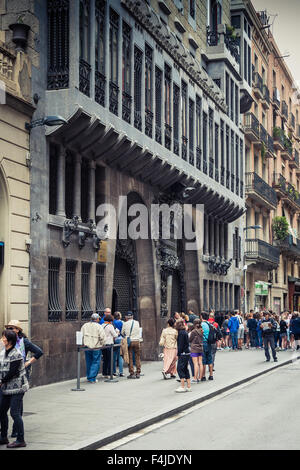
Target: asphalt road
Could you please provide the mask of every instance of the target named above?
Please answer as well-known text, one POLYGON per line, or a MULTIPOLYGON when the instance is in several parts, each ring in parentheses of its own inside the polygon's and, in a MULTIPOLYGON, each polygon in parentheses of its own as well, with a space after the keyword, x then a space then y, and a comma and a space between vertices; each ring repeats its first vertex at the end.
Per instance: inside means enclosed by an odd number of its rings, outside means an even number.
POLYGON ((207 449, 224 450, 300 450, 300 432, 299 428, 300 416, 300 365, 298 360, 296 363, 279 369, 240 388, 192 409, 182 417, 174 418, 167 424, 152 430, 146 430, 137 437, 131 436, 131 441, 123 444, 124 440, 116 444, 115 450, 203 450, 207 449))

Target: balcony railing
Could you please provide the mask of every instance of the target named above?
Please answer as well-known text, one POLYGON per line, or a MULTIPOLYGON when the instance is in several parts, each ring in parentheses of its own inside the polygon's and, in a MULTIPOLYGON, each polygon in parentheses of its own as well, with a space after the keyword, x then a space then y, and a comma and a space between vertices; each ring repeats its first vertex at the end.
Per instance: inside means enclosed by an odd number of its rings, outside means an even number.
POLYGON ((273 128, 274 147, 276 147, 276 149, 281 149, 281 151, 284 147, 285 140, 284 135, 284 131, 278 127, 277 127, 273 128))
POLYGON ((263 263, 267 262, 277 266, 279 265, 280 255, 280 249, 276 246, 274 246, 262 240, 258 239, 247 239, 246 241, 245 254, 246 258, 259 261, 263 263))
POLYGON ((271 153, 272 155, 274 152, 274 141, 272 136, 268 135, 268 141, 267 148, 271 153))
POLYGON ((263 87, 263 99, 267 106, 268 105, 270 104, 270 93, 268 88, 267 85, 264 84, 263 87))
POLYGON ((265 128, 261 125, 260 126, 260 139, 267 147, 268 143, 268 134, 265 128))
POLYGON ((249 192, 254 192, 268 203, 275 207, 277 206, 277 195, 275 190, 255 172, 246 173, 246 192, 251 193, 249 192))
POLYGON ((284 199, 288 202, 292 203, 293 206, 297 206, 297 211, 300 207, 300 197, 298 192, 295 188, 294 186, 287 182, 285 178, 280 174, 275 173, 274 176, 273 187, 279 191, 284 199))
POLYGON ((207 42, 208 46, 217 46, 222 43, 223 40, 225 45, 225 46, 238 63, 239 63, 240 58, 239 49, 239 44, 238 39, 231 37, 233 36, 229 33, 218 33, 218 32, 214 30, 210 30, 208 26, 207 31, 207 42))
POLYGON ((255 133, 258 139, 259 137, 259 122, 255 115, 252 113, 247 113, 245 116, 245 126, 244 124, 245 130, 249 130, 255 133))
POLYGON ((284 240, 275 240, 274 243, 280 250, 280 251, 299 258, 300 256, 300 240, 296 238, 295 239, 292 235, 288 235, 284 240))
POLYGON ((282 101, 281 106, 281 112, 283 116, 287 119, 288 119, 288 106, 286 102, 284 101, 282 101))

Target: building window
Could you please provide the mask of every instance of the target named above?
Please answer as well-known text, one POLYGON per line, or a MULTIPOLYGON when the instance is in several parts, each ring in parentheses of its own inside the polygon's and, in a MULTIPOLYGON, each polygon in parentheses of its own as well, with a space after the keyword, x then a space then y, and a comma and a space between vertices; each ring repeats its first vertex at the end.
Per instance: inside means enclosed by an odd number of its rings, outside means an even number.
POLYGON ((225 82, 225 94, 226 104, 228 108, 228 113, 229 111, 230 101, 230 97, 229 92, 230 94, 229 87, 230 82, 229 79, 229 75, 226 71, 225 82))
POLYGON ((162 144, 162 134, 161 130, 162 124, 162 72, 157 66, 155 69, 155 139, 158 143, 162 144))
POLYGON ((234 156, 235 158, 234 151, 234 131, 231 130, 231 191, 234 192, 235 181, 234 180, 235 173, 234 168, 234 156))
POLYGON ((209 175, 212 179, 214 176, 214 155, 213 151, 214 143, 214 127, 213 129, 214 123, 214 114, 212 109, 209 109, 209 175))
POLYGON ((240 150, 239 145, 239 139, 237 134, 235 138, 236 139, 235 143, 236 147, 235 151, 236 163, 235 171, 236 179, 236 194, 239 195, 240 193, 240 189, 239 184, 240 186, 239 173, 239 159, 240 155, 239 150, 240 150))
POLYGON ((224 141, 224 121, 221 120, 220 125, 220 141, 221 149, 220 147, 221 159, 221 184, 224 185, 225 183, 225 157, 224 148, 225 150, 224 141))
POLYGON ((152 69, 153 65, 153 51, 151 47, 146 44, 145 47, 145 132, 147 136, 152 138, 153 132, 153 112, 152 108, 153 80, 153 73, 152 69))
POLYGON ((109 42, 110 66, 110 90, 109 109, 113 114, 118 115, 118 96, 119 92, 118 81, 118 39, 119 21, 119 17, 117 13, 110 7, 110 19, 109 42))
POLYGON ((81 281, 81 319, 84 320, 89 320, 93 312, 93 311, 90 304, 90 279, 91 263, 82 262, 81 281))
POLYGON ((143 54, 140 49, 135 46, 134 51, 134 125, 138 130, 142 131, 142 109, 141 104, 142 82, 142 70, 143 54))
POLYGON ((194 166, 194 119, 195 105, 193 100, 189 99, 189 163, 194 166))
POLYGON ((66 321, 78 321, 78 309, 76 305, 76 275, 77 261, 73 260, 66 260, 66 287, 65 285, 66 291, 66 321))
POLYGON ((218 183, 219 181, 219 125, 217 124, 215 124, 215 178, 218 183))
POLYGON ((239 86, 235 85, 235 122, 238 127, 239 123, 239 118, 240 114, 239 109, 239 92, 238 87, 239 86))
POLYGON ((59 1, 55 0, 48 0, 47 6, 48 8, 48 81, 47 86, 48 90, 69 88, 69 0, 63 0, 59 1))
POLYGON ((173 121, 174 135, 173 150, 176 155, 179 155, 179 127, 180 97, 180 88, 176 85, 174 83, 173 90, 173 121))
POLYGON ((48 261, 48 322, 58 322, 62 320, 62 311, 60 303, 59 292, 59 275, 61 262, 61 258, 50 257, 48 261))
POLYGON ((181 100, 182 122, 182 159, 186 161, 187 159, 187 146, 188 142, 187 133, 187 121, 188 117, 187 110, 187 85, 186 83, 182 81, 181 96, 181 100))
POLYGON ((198 170, 201 170, 201 135, 202 131, 201 124, 202 126, 201 117, 202 110, 201 108, 202 104, 201 99, 198 95, 196 98, 196 166, 198 170))
POLYGON ((81 92, 90 97, 90 75, 91 71, 90 60, 90 4, 89 0, 80 0, 80 52, 79 75, 79 88, 81 92))
POLYGON ((203 145, 203 171, 206 175, 207 173, 207 113, 203 112, 203 139, 202 137, 203 145))
POLYGON ((172 134, 171 121, 171 69, 166 63, 165 65, 165 147, 169 149, 170 151, 171 147, 171 138, 172 134))
POLYGON ((131 28, 123 20, 122 35, 122 117, 126 122, 131 123, 131 104, 132 100, 131 95, 131 28))
POLYGON ((104 0, 96 0, 95 9, 95 15, 96 19, 95 24, 95 101, 104 107, 105 105, 105 86, 106 82, 105 71, 105 40, 104 36, 105 28, 105 9, 106 5, 104 0))
POLYGON ((229 189, 230 187, 230 154, 229 135, 229 126, 226 125, 226 188, 229 189))
POLYGON ((195 0, 189 0, 189 13, 192 18, 195 19, 196 13, 196 9, 195 0))
POLYGON ((232 79, 230 81, 230 117, 233 122, 234 120, 234 83, 232 79))

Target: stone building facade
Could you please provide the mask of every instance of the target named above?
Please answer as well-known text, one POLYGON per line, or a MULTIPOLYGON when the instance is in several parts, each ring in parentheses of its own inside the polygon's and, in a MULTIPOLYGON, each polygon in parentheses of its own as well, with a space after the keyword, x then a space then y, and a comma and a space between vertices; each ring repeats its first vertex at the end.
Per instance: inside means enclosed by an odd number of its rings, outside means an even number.
POLYGON ((28 8, 34 19, 35 40, 32 55, 39 60, 32 68, 32 93, 37 99, 35 119, 58 114, 68 121, 63 126, 52 129, 39 127, 31 130, 31 278, 31 337, 43 347, 44 355, 34 368, 34 384, 42 384, 72 378, 76 373, 75 333, 94 311, 103 312, 106 305, 125 314, 129 308, 140 321, 143 331, 143 359, 156 359, 158 351, 158 339, 169 315, 192 308, 197 312, 210 307, 221 313, 240 306, 243 228, 241 216, 244 211, 244 136, 239 116, 248 110, 251 88, 241 75, 240 44, 229 29, 231 13, 229 1, 199 1, 175 0, 140 2, 129 0, 49 0, 45 2, 31 2, 28 8), (96 228, 96 210, 101 203, 111 203, 119 212, 124 195, 129 208, 138 203, 150 208, 153 203, 187 203, 193 205, 195 214, 197 204, 205 204, 202 222, 203 242, 197 250, 186 251, 186 240, 146 239, 124 239, 119 226, 117 239, 99 240, 96 228))
MULTIPOLYGON (((9 17, 4 20, 1 15, 0 36, 0 177, 0 327, 1 331, 9 319, 19 319, 25 331, 29 329, 28 323, 30 303, 30 273, 29 262, 30 236, 30 160, 29 135, 25 128, 25 123, 30 121, 34 111, 31 96, 31 60, 26 52, 16 48, 11 39, 11 31, 6 32, 6 19, 10 25, 9 17)), ((1 1, 0 15, 5 14, 1 1)))

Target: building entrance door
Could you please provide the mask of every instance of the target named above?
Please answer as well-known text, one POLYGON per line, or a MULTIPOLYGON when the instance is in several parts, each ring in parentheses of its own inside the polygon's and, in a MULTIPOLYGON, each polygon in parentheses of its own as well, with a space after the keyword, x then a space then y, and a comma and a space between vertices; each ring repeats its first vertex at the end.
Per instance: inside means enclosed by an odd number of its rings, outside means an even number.
POLYGON ((128 310, 133 310, 132 285, 129 264, 124 260, 120 258, 116 257, 115 262, 114 280, 113 293, 112 308, 112 312, 118 311, 121 312, 123 319, 128 310))

